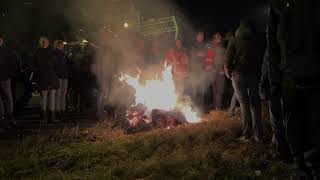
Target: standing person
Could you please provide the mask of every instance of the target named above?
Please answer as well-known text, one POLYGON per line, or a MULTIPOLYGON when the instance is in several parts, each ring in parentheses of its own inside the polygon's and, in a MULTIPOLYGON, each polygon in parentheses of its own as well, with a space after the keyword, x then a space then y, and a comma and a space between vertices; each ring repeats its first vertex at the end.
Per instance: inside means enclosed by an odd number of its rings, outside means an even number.
POLYGON ((209 49, 208 47, 208 52, 207 57, 204 63, 205 67, 205 71, 206 70, 208 75, 207 80, 209 80, 211 86, 212 92, 211 90, 213 100, 211 100, 212 106, 213 108, 221 110, 223 105, 223 98, 225 79, 225 74, 223 69, 225 58, 225 50, 222 46, 222 37, 220 33, 219 32, 214 34, 211 47, 209 49))
POLYGON ((191 70, 190 74, 191 76, 189 85, 191 90, 192 96, 192 98, 195 104, 200 110, 199 112, 204 112, 204 104, 205 84, 206 83, 205 78, 205 73, 204 69, 203 64, 207 55, 207 47, 204 41, 204 32, 201 31, 196 34, 196 41, 191 50, 191 54, 190 69, 191 70))
POLYGON ((241 140, 247 141, 252 135, 254 136, 254 140, 257 142, 261 142, 262 135, 261 108, 259 93, 259 58, 257 52, 255 38, 255 34, 253 29, 248 22, 242 21, 239 27, 236 32, 235 38, 231 39, 228 46, 226 55, 225 70, 227 77, 232 78, 232 83, 240 105, 241 111, 241 117, 243 124, 243 130, 241 140), (252 133, 252 128, 253 130, 253 134, 252 133))
POLYGON ((291 155, 290 151, 285 132, 285 127, 283 115, 282 104, 282 100, 280 94, 273 94, 271 97, 271 90, 275 88, 271 86, 269 75, 269 59, 270 57, 268 53, 269 46, 268 44, 270 43, 267 43, 267 47, 266 49, 262 67, 262 73, 260 82, 259 86, 261 99, 269 101, 268 102, 270 118, 270 121, 273 134, 272 139, 272 146, 275 150, 273 154, 273 158, 281 160, 288 162, 291 159, 291 155))
POLYGON ((55 104, 57 119, 61 121, 66 110, 66 99, 68 88, 69 68, 69 63, 64 51, 64 46, 63 41, 59 40, 54 41, 54 46, 55 50, 54 51, 55 59, 57 67, 56 66, 57 71, 57 75, 59 79, 59 84, 60 88, 56 91, 56 106, 55 104))
POLYGON ((98 91, 97 100, 96 115, 97 119, 101 119, 104 118, 105 108, 106 103, 109 98, 110 93, 112 88, 112 84, 113 80, 117 73, 117 70, 116 57, 115 53, 110 45, 112 44, 112 40, 110 34, 104 30, 100 30, 100 36, 102 37, 100 43, 100 47, 97 52, 97 56, 95 60, 95 62, 92 67, 92 70, 95 74, 97 79, 99 92, 98 91))
POLYGON ((320 123, 319 119, 320 99, 320 73, 319 69, 320 65, 320 50, 319 46, 320 38, 319 34, 320 28, 320 11, 318 10, 320 6, 320 1, 316 0, 303 1, 299 0, 281 1, 281 4, 276 0, 271 0, 270 8, 268 32, 269 50, 269 70, 271 86, 271 96, 282 96, 284 108, 284 116, 286 124, 286 129, 288 141, 294 160, 294 168, 293 179, 320 179, 320 123))
MULTIPOLYGON (((228 117, 231 118, 235 116, 235 112, 234 112, 236 108, 238 101, 236 95, 236 94, 233 89, 232 85, 231 84, 232 92, 233 92, 232 95, 231 100, 228 111, 228 117)), ((230 31, 225 34, 225 37, 223 41, 223 45, 221 45, 225 48, 227 48, 229 43, 232 38, 234 38, 234 32, 232 31, 230 31)), ((229 90, 229 85, 227 86, 228 88, 229 90)))
POLYGON ((4 35, 0 34, 0 117, 3 124, 7 123, 2 121, 8 121, 10 126, 16 127, 16 122, 13 115, 13 100, 11 88, 11 84, 10 75, 11 75, 10 68, 10 62, 9 64, 10 57, 10 53, 8 49, 4 46, 4 35))
POLYGON ((147 71, 145 75, 146 77, 144 78, 148 79, 156 77, 156 78, 159 77, 164 66, 165 58, 165 53, 162 48, 160 42, 158 38, 154 38, 151 43, 151 48, 149 48, 146 57, 147 67, 147 71))
POLYGON ((55 121, 55 98, 57 89, 59 89, 59 82, 57 74, 57 69, 56 63, 54 59, 54 54, 53 50, 49 46, 49 38, 42 36, 39 41, 40 47, 36 52, 34 56, 34 68, 37 74, 38 80, 38 87, 40 91, 41 99, 40 103, 41 117, 41 121, 46 124, 46 123, 55 121), (46 110, 48 106, 48 111, 46 110))
POLYGON ((170 65, 172 65, 172 69, 173 77, 175 82, 175 86, 178 94, 182 96, 183 95, 186 81, 186 79, 188 76, 188 65, 189 61, 188 56, 185 49, 184 48, 181 40, 179 39, 178 38, 175 42, 175 48, 170 49, 168 53, 167 54, 167 63, 170 65))

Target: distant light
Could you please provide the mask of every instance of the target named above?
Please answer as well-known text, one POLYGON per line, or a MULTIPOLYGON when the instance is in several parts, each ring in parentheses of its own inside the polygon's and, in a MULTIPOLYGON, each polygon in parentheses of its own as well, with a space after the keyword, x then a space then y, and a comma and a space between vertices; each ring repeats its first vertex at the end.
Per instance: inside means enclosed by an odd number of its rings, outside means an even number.
POLYGON ((88 41, 84 39, 83 41, 82 39, 82 43, 88 43, 88 41))
POLYGON ((65 45, 67 45, 67 42, 65 41, 62 43, 65 45))
POLYGON ((128 28, 129 26, 129 25, 126 21, 123 26, 125 27, 123 28, 128 28))

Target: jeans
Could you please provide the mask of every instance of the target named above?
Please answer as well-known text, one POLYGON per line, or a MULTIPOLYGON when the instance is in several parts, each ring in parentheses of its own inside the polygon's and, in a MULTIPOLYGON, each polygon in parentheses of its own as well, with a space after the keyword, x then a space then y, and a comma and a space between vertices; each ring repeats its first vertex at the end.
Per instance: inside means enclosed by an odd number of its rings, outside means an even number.
POLYGON ((275 94, 275 95, 270 96, 268 103, 269 107, 270 120, 272 131, 273 131, 272 142, 278 152, 281 156, 285 156, 288 157, 290 156, 290 152, 286 136, 285 129, 285 124, 283 116, 283 110, 282 104, 281 97, 275 94))
POLYGON ((40 93, 41 97, 40 106, 40 110, 44 112, 46 112, 48 107, 49 111, 55 111, 55 102, 56 90, 49 89, 51 90, 42 90, 40 93))
POLYGON ((235 114, 234 113, 235 108, 236 110, 237 101, 238 103, 237 97, 235 92, 234 92, 232 97, 229 109, 228 113, 231 115, 235 114))
POLYGON ((243 125, 243 136, 250 137, 252 134, 252 129, 253 131, 253 135, 258 138, 261 138, 263 133, 262 129, 261 114, 261 104, 259 96, 259 80, 257 76, 244 74, 234 72, 236 73, 233 73, 232 81, 233 87, 240 105, 241 113, 241 118, 243 125))
POLYGON ((2 96, 0 94, 0 116, 6 115, 4 114, 7 113, 7 115, 12 115, 13 111, 13 100, 11 88, 11 82, 9 78, 8 80, 0 82, 0 88, 2 96))
POLYGON ((68 87, 68 79, 59 79, 60 88, 56 91, 56 104, 55 102, 56 111, 65 111, 66 109, 66 98, 68 87))

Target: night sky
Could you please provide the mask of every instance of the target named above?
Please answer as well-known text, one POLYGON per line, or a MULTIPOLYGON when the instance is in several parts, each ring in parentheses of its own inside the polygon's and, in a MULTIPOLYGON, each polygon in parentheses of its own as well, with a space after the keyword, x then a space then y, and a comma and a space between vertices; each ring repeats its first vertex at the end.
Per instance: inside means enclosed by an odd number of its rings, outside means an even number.
MULTIPOLYGON (((248 17, 259 23, 259 27, 261 31, 264 31, 267 3, 268 0, 145 0, 148 2, 160 2, 167 1, 171 4, 175 5, 181 15, 186 18, 193 28, 197 30, 202 30, 209 33, 216 32, 214 31, 226 32, 230 30, 235 30, 241 18, 248 17)), ((27 36, 33 37, 49 29, 53 32, 58 31, 67 31, 71 30, 70 23, 71 22, 64 17, 64 9, 71 8, 73 7, 73 3, 79 2, 75 0, 58 0, 54 1, 34 0, 23 1, 17 0, 0 0, 0 31, 11 32, 16 31, 20 37, 28 39, 27 36), (30 1, 32 4, 28 4, 30 1)), ((144 14, 150 15, 157 7, 148 7, 144 14)), ((101 3, 101 0, 89 1, 95 3, 96 1, 101 3)), ((72 22, 73 27, 76 23, 72 22)))

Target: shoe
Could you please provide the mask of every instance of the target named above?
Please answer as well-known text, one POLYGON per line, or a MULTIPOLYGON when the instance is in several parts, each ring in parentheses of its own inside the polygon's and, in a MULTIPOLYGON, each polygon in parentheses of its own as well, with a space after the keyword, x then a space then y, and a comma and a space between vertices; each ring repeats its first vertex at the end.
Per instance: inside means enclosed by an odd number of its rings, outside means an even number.
POLYGON ((255 143, 261 144, 262 143, 263 143, 262 139, 256 136, 254 136, 254 139, 255 143))
POLYGON ((56 117, 56 112, 54 111, 49 111, 48 116, 48 123, 52 123, 59 122, 56 117))
POLYGON ((314 180, 313 175, 312 176, 311 172, 303 170, 297 169, 293 170, 293 171, 291 175, 291 180, 314 180))
POLYGON ((228 111, 228 118, 233 118, 235 115, 233 111, 228 111))
POLYGON ((5 118, 4 116, 0 116, 0 130, 1 128, 6 130, 10 129, 10 126, 8 122, 5 118))
POLYGON ((41 111, 40 114, 40 123, 43 124, 47 124, 48 123, 48 119, 46 111, 41 111))
POLYGON ((250 139, 248 136, 241 136, 239 139, 239 141, 244 143, 248 143, 250 139))
POLYGON ((60 122, 61 120, 62 122, 62 115, 60 111, 56 111, 55 113, 55 117, 56 117, 54 121, 60 122))

